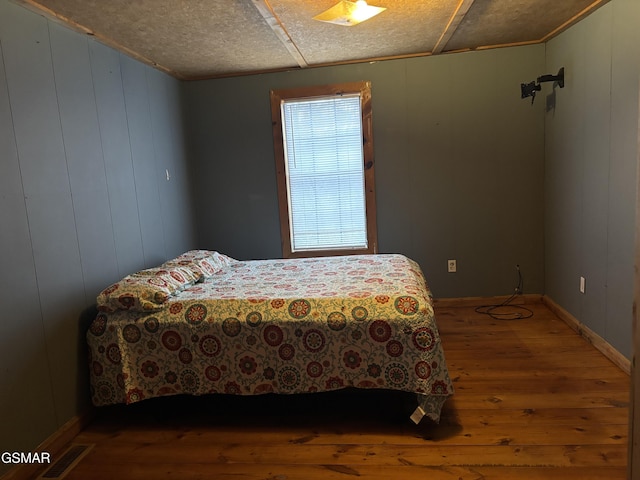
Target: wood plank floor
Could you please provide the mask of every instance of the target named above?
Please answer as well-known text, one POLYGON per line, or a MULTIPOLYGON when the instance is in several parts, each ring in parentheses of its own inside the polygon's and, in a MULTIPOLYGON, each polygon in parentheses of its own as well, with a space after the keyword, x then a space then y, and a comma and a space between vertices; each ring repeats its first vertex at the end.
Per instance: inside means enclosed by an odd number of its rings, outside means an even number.
POLYGON ((541 304, 533 304, 534 317, 523 320, 494 320, 467 307, 440 307, 435 311, 456 394, 446 403, 439 426, 426 420, 416 427, 408 418, 415 405, 414 395, 390 392, 343 391, 334 393, 294 396, 167 398, 146 401, 129 407, 119 406, 101 409, 95 421, 74 440, 96 445, 68 476, 67 480, 138 479, 172 479, 329 480, 356 477, 380 480, 398 479, 463 480, 492 479, 555 480, 626 479, 629 378, 541 304))

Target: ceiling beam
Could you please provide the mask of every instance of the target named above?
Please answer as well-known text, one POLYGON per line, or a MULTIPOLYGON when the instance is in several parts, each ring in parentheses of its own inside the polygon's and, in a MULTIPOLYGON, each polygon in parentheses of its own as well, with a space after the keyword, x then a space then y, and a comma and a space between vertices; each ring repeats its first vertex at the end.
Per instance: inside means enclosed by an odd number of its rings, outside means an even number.
POLYGON ((457 7, 439 39, 434 47, 432 52, 434 55, 441 53, 463 20, 465 16, 473 4, 475 0, 460 0, 457 7))
POLYGON ((279 19, 273 10, 268 0, 252 0, 253 4, 280 41, 281 41, 287 50, 296 61, 298 65, 302 68, 308 67, 308 64, 279 19))

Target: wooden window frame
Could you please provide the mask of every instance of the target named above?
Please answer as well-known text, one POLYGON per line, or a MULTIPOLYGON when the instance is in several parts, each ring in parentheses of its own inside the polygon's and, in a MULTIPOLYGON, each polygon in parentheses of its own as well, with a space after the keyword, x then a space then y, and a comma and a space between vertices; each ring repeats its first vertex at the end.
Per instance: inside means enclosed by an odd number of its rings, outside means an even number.
POLYGON ((377 235, 375 189, 371 96, 371 83, 367 81, 361 81, 320 86, 303 87, 288 89, 271 90, 270 95, 277 179, 281 240, 283 258, 291 258, 325 256, 368 254, 377 253, 377 235), (365 212, 367 227, 367 249, 332 249, 320 250, 292 251, 291 238, 287 179, 286 175, 285 152, 281 113, 281 104, 283 100, 302 98, 341 96, 347 94, 359 94, 361 103, 363 155, 363 165, 365 188, 365 212))

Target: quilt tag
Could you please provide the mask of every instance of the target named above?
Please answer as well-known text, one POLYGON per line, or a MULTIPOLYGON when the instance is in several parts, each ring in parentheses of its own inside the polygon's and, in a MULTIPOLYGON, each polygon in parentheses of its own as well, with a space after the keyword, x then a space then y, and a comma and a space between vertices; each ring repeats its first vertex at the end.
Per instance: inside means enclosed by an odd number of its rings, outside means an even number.
POLYGON ((419 423, 425 415, 425 412, 421 406, 418 406, 413 413, 410 418, 415 424, 419 424, 419 423))

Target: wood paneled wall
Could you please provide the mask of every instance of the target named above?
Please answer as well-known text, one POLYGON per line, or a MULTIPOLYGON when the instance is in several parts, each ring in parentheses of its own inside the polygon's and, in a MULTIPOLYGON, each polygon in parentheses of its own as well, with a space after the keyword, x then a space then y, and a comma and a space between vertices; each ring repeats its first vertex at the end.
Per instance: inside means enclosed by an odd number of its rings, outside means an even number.
POLYGON ((640 17, 640 3, 636 0, 616 0, 605 5, 588 17, 549 42, 546 47, 547 72, 556 72, 561 65, 565 67, 565 87, 556 91, 553 107, 547 110, 545 121, 545 293, 629 359, 632 353, 631 330, 634 274, 634 241, 635 233, 638 107, 638 82, 640 71, 640 31, 637 27, 640 17), (586 290, 584 294, 579 291, 579 276, 586 277, 586 290))
POLYGON ((517 281, 516 263, 522 268, 527 293, 543 293, 543 226, 544 96, 533 104, 520 98, 520 83, 534 79, 544 71, 544 45, 523 47, 303 70, 188 83, 184 83, 191 159, 199 174, 197 181, 199 236, 205 244, 241 259, 282 257, 269 90, 366 80, 371 82, 378 239, 379 253, 404 253, 421 264, 437 298, 502 295, 512 293, 517 281), (457 259, 457 274, 447 273, 447 259, 457 259))
POLYGON ((183 128, 179 82, 88 38, 5 0, 0 0, 0 386, 0 451, 29 451, 89 404, 83 334, 96 294, 111 282, 140 268, 152 266, 195 245, 195 237, 191 213, 189 181, 183 138, 183 128))

